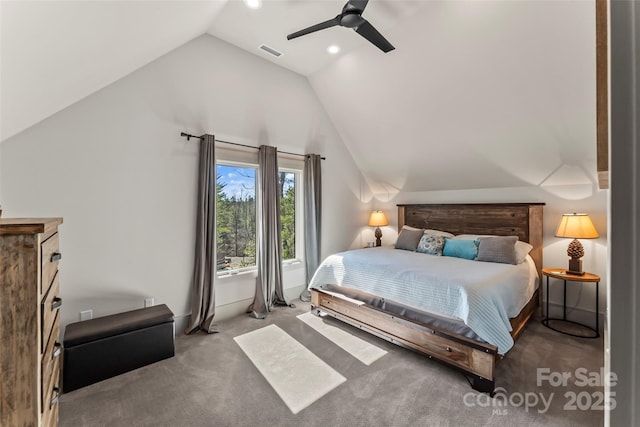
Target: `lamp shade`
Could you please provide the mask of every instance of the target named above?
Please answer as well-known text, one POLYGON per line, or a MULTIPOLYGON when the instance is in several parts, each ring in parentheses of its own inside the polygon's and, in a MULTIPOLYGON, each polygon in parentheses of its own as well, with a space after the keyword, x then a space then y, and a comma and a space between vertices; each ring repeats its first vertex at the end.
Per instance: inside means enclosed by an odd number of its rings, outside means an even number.
POLYGON ((388 224, 388 222, 383 212, 381 211, 373 211, 370 216, 368 225, 371 226, 376 226, 376 227, 389 225, 388 224))
POLYGON ((580 239, 589 239, 598 238, 599 235, 592 222, 588 214, 582 213, 573 213, 571 214, 564 214, 555 234, 556 237, 580 239))

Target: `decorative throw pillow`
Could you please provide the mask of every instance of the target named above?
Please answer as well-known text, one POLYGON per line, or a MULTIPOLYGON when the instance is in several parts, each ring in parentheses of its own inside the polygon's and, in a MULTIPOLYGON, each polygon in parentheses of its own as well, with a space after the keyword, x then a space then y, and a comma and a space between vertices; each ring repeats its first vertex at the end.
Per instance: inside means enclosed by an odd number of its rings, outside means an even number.
POLYGON ((471 260, 475 259, 478 253, 478 249, 477 240, 458 240, 446 238, 443 250, 443 256, 455 257, 460 258, 471 260))
POLYGON ((400 249, 412 251, 415 251, 421 238, 423 234, 424 229, 416 229, 411 227, 403 226, 403 227, 398 237, 395 247, 396 249, 400 249))
POLYGON ((428 234, 424 233, 418 244, 416 251, 422 253, 441 256, 444 245, 445 237, 443 236, 428 234))
POLYGON ((477 261, 493 262, 498 263, 513 264, 517 264, 515 245, 518 238, 517 236, 494 236, 492 237, 480 237, 479 240, 477 261))

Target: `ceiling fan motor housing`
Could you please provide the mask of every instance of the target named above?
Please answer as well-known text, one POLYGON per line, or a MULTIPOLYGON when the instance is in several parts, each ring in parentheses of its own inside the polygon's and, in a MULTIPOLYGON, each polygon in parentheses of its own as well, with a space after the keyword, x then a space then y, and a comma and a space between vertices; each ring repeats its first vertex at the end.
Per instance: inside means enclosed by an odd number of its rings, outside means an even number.
POLYGON ((364 19, 361 17, 359 12, 349 12, 343 13, 340 17, 340 25, 344 27, 352 28, 356 28, 364 22, 364 19))

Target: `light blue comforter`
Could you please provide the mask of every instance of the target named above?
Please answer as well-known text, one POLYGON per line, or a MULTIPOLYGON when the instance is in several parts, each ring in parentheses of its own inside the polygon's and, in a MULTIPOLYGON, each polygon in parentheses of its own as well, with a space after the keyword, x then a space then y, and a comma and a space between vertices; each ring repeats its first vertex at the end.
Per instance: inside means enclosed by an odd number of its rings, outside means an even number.
POLYGON ((503 355, 513 347, 509 318, 517 315, 532 296, 537 286, 537 274, 534 263, 528 255, 526 261, 518 265, 502 264, 431 255, 383 247, 342 252, 330 256, 320 265, 309 284, 309 288, 320 287, 325 284, 332 284, 356 289, 421 310, 462 320, 483 340, 498 347, 498 352, 503 355))

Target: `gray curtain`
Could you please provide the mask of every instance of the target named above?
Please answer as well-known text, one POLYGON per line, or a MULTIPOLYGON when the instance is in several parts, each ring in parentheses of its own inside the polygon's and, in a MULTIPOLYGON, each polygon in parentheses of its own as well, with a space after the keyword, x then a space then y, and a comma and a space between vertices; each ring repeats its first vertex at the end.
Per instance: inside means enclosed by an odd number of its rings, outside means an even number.
POLYGON ((288 305, 284 298, 282 278, 282 253, 280 207, 280 198, 278 176, 277 151, 276 147, 262 145, 259 149, 259 164, 257 186, 257 206, 260 220, 258 225, 257 248, 257 270, 256 287, 254 300, 248 309, 252 316, 261 319, 265 318, 274 304, 288 305))
POLYGON ((216 242, 215 229, 216 217, 215 213, 216 201, 216 174, 215 151, 215 140, 213 135, 205 135, 200 143, 198 182, 198 192, 196 238, 194 268, 192 288, 192 311, 189 326, 184 330, 186 334, 201 330, 210 333, 218 332, 217 326, 212 323, 215 313, 215 302, 214 281, 216 261, 216 242))
MULTIPOLYGON (((320 262, 321 234, 321 156, 316 154, 306 155, 305 160, 303 173, 304 215, 304 231, 305 253, 306 275, 306 283, 309 283, 320 262)), ((299 297, 303 301, 310 301, 310 293, 306 288, 299 297)))

